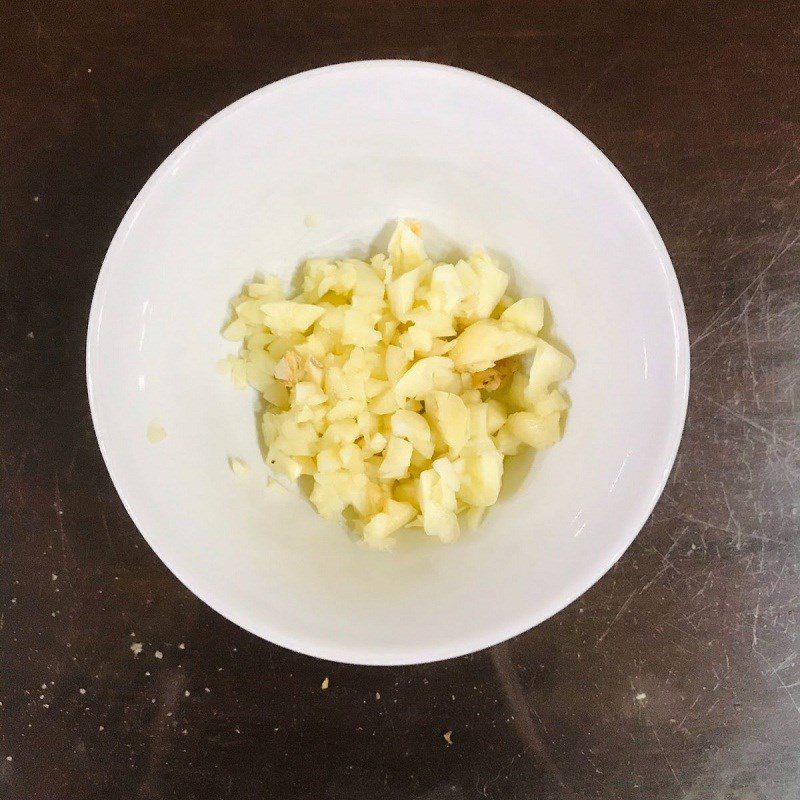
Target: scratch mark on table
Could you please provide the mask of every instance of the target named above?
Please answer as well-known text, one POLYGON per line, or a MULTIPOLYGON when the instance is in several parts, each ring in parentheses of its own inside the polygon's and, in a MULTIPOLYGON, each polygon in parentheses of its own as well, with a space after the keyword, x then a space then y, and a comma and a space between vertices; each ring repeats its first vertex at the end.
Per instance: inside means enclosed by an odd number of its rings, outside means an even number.
MULTIPOLYGON (((690 349, 695 347, 699 343, 716 331, 720 320, 734 305, 746 295, 748 291, 761 281, 778 260, 800 240, 800 230, 788 243, 784 244, 793 226, 788 226, 778 246, 778 250, 763 269, 746 285, 744 289, 729 302, 717 313, 703 330, 690 344, 690 349)), ((745 304, 741 312, 737 315, 737 319, 746 312, 755 294, 754 293, 745 304)))
POLYGON ((662 744, 655 727, 650 719, 649 715, 646 715, 645 717, 657 743, 660 751, 668 767, 673 778, 681 793, 681 797, 686 797, 686 791, 678 777, 676 772, 662 744))
POLYGON ((508 645, 502 644, 491 649, 491 659, 502 688, 514 715, 515 727, 530 749, 534 750, 542 762, 555 778, 562 790, 566 791, 568 797, 574 798, 575 794, 565 780, 553 759, 545 742, 539 734, 531 713, 531 707, 522 690, 516 671, 509 654, 508 645))
POLYGON ((58 86, 54 69, 51 65, 46 62, 42 56, 41 49, 41 39, 44 31, 39 18, 32 6, 28 5, 27 9, 34 20, 36 26, 35 43, 35 52, 38 63, 50 74, 54 87, 58 86))
POLYGON ((749 329, 749 315, 745 314, 743 318, 746 349, 752 387, 753 398, 755 402, 756 407, 760 412, 761 408, 759 394, 757 388, 757 383, 755 369, 753 360, 751 339, 749 329))
POLYGON ((784 681, 778 670, 778 668, 774 667, 767 657, 763 655, 760 651, 756 650, 756 654, 762 658, 771 669, 771 674, 775 676, 779 683, 791 702, 796 712, 800 715, 800 707, 794 697, 790 690, 790 688, 784 681))
POLYGON ((55 483, 54 498, 54 502, 53 506, 56 512, 56 516, 60 541, 63 568, 65 577, 70 589, 74 589, 71 577, 71 571, 68 556, 70 549, 63 522, 63 516, 64 514, 58 480, 56 479, 55 483))
POLYGON ((784 562, 778 575, 771 587, 769 593, 770 597, 774 593, 786 569, 787 563, 785 559, 784 562))
POLYGON ((662 557, 665 563, 671 564, 672 562, 669 561, 669 557, 673 551, 686 533, 688 532, 689 528, 688 526, 684 526, 683 530, 674 538, 672 543, 666 553, 662 557))
POLYGON ((615 616, 598 639, 595 646, 599 646, 605 638, 613 626, 619 619, 622 615, 633 598, 639 589, 634 589, 622 605, 615 616))
POLYGON ((736 544, 735 546, 736 550, 741 550, 742 544, 743 534, 741 526, 733 511, 726 491, 724 486, 722 484, 721 489, 724 501, 729 514, 729 522, 732 523, 736 532, 736 544))
POLYGON ((713 586, 714 575, 713 571, 709 571, 709 572, 702 586, 695 594, 691 599, 694 600, 701 596, 705 594, 706 589, 707 589, 710 581, 713 586))
POLYGON ((756 605, 754 612, 754 616, 752 628, 752 649, 755 650, 758 644, 757 629, 759 615, 760 609, 760 599, 756 605))
POLYGON ((722 533, 726 533, 732 536, 736 536, 736 531, 729 528, 712 523, 710 521, 704 520, 687 513, 682 513, 677 516, 683 519, 707 529, 714 530, 722 533))
POLYGON ((719 403, 711 398, 698 392, 697 395, 722 411, 739 420, 754 429, 762 433, 774 441, 788 448, 793 452, 797 452, 798 448, 797 444, 788 440, 784 439, 758 423, 754 420, 734 410, 723 404, 719 403))
POLYGON ((155 792, 159 775, 173 748, 172 727, 168 721, 178 708, 183 688, 186 682, 186 677, 176 669, 166 674, 160 683, 159 689, 160 699, 157 710, 150 723, 148 732, 149 748, 147 756, 147 768, 140 787, 142 795, 147 796, 155 792))

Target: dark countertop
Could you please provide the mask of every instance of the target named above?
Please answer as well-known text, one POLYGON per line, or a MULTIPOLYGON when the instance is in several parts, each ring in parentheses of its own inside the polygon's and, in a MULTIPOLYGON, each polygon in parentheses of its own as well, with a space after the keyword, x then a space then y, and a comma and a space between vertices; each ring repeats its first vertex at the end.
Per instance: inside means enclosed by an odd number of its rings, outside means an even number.
POLYGON ((786 800, 800 796, 800 660, 798 656, 800 477, 800 5, 781 2, 500 2, 289 1, 7 0, 0 8, 0 798, 14 800, 106 798, 307 798, 315 800, 645 799, 786 800), (150 551, 124 511, 107 475, 92 431, 84 380, 84 338, 91 293, 106 248, 128 204, 155 167, 201 121, 250 90, 314 65, 369 57, 409 57, 456 64, 505 81, 551 106, 582 130, 616 163, 648 207, 667 244, 684 293, 692 341, 692 390, 686 432, 673 474, 651 520, 613 571, 557 617, 503 646, 452 662, 405 668, 365 668, 330 664, 284 651, 239 630, 191 596, 150 551))

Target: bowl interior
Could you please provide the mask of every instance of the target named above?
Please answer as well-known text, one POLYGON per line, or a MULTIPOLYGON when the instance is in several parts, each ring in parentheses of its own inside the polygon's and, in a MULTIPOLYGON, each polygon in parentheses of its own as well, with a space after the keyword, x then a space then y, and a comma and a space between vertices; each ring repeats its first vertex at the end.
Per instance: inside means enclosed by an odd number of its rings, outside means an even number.
POLYGON ((685 315, 671 263, 652 222, 631 189, 601 153, 561 118, 518 92, 469 72, 410 62, 366 62, 308 72, 258 91, 218 114, 181 145, 153 176, 129 210, 110 248, 99 279, 90 321, 87 366, 93 417, 104 457, 127 509, 151 546, 188 587, 226 617, 265 638, 293 649, 336 660, 363 663, 408 663, 450 657, 496 643, 543 620, 583 592, 613 564, 639 530, 660 494, 680 439, 686 407, 688 355, 685 315), (287 282, 308 255, 367 254, 401 215, 419 218, 432 249, 440 254, 486 246, 511 272, 515 291, 544 294, 552 311, 555 335, 573 351, 578 366, 567 385, 573 404, 562 443, 535 458, 531 469, 509 469, 508 486, 480 529, 450 547, 413 535, 392 553, 370 552, 335 525, 322 521, 299 493, 277 494, 266 489, 251 392, 236 391, 214 368, 216 360, 236 349, 219 336, 229 299, 253 273, 275 273, 287 282), (227 456, 241 456, 253 467, 249 481, 235 480, 228 467, 227 456), (144 430, 155 417, 169 434, 158 446, 148 443, 144 430), (316 215, 319 225, 307 227, 306 215, 316 215))

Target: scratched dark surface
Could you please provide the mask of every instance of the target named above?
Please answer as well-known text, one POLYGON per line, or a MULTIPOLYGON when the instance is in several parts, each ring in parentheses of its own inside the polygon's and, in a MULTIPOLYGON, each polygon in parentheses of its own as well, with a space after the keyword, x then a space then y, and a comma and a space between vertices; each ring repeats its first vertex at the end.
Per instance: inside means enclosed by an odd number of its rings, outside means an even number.
POLYGON ((800 660, 798 656, 800 289, 800 8, 796 3, 437 2, 404 4, 382 0, 333 3, 74 0, 0 3, 0 358, 0 798, 16 800, 107 798, 312 798, 316 800, 629 799, 782 800, 800 797, 800 660), (201 121, 250 90, 309 67, 367 57, 409 57, 456 64, 500 79, 545 102, 585 132, 613 159, 649 208, 670 250, 685 297, 692 342, 692 393, 685 436, 673 474, 652 518, 618 566, 582 598, 544 625, 491 651, 437 665, 387 669, 331 665, 282 650, 244 633, 193 598, 148 549, 120 504, 98 452, 90 421, 83 374, 84 336, 93 285, 106 248, 127 206, 152 170, 201 121))

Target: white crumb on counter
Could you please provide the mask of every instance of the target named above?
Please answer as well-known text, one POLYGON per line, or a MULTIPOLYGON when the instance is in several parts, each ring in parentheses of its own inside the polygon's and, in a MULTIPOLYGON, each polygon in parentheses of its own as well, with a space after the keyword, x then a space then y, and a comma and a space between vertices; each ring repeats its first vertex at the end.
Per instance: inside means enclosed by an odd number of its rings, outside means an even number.
POLYGON ((310 213, 304 216, 304 225, 309 228, 313 228, 319 225, 320 219, 316 214, 310 213))

